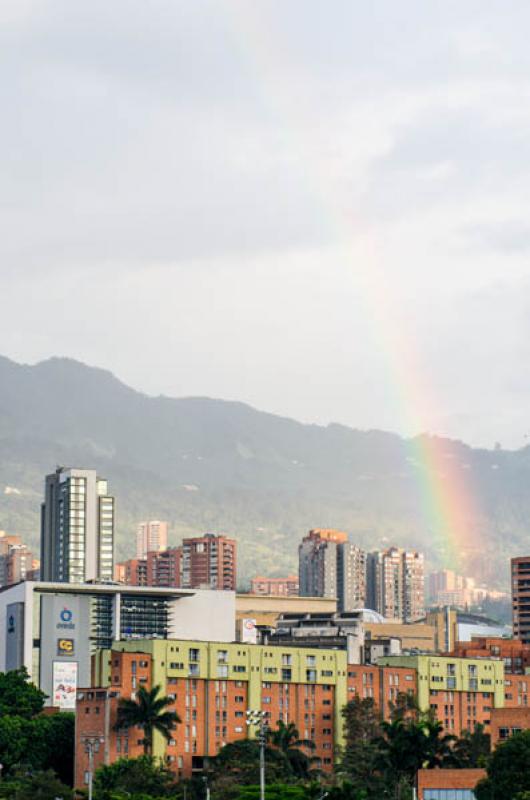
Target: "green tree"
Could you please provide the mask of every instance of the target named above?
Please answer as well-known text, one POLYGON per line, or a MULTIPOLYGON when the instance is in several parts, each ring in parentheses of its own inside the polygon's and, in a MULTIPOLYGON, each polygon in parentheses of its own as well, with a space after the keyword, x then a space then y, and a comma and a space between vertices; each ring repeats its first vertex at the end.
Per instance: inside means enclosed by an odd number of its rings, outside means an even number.
POLYGON ((352 793, 361 792, 366 792, 369 797, 381 796, 384 788, 383 779, 380 767, 383 754, 383 743, 380 714, 372 698, 361 698, 356 695, 343 709, 345 744, 337 770, 342 775, 346 776, 349 789, 352 793))
POLYGON ((166 697, 160 696, 161 686, 156 686, 149 690, 141 686, 136 695, 136 699, 124 698, 120 699, 118 707, 116 729, 128 729, 132 727, 140 727, 144 733, 143 743, 145 755, 152 755, 153 735, 154 731, 158 731, 168 742, 171 738, 171 733, 180 721, 179 717, 175 712, 166 710, 172 701, 166 697))
POLYGON ((477 800, 513 800, 520 797, 524 793, 530 793, 530 730, 524 730, 498 745, 487 762, 487 777, 478 783, 475 792, 477 800))
POLYGON ((72 789, 60 781, 52 770, 20 773, 0 783, 0 797, 16 800, 72 800, 72 789))
MULTIPOLYGON (((30 745, 34 728, 32 721, 22 717, 10 716, 0 716, 0 762, 3 766, 3 775, 10 775, 14 771, 16 767, 22 763, 28 763, 28 760, 31 756, 30 745)), ((42 763, 40 757, 35 764, 29 762, 29 765, 36 767, 42 763)), ((40 741, 35 740, 34 745, 41 747, 45 744, 40 741)))
POLYGON ((0 674, 0 717, 13 716, 29 719, 41 713, 47 695, 29 681, 29 677, 26 667, 0 674))
POLYGON ((135 797, 139 794, 155 797, 164 797, 173 792, 174 786, 174 775, 151 756, 145 755, 136 758, 122 758, 109 765, 104 765, 97 769, 94 775, 94 793, 98 800, 108 800, 121 792, 135 797))
POLYGON ((483 724, 477 724, 472 732, 468 731, 464 731, 462 735, 454 744, 451 756, 447 759, 447 763, 457 768, 470 768, 483 767, 487 763, 487 759, 490 753, 490 735, 486 732, 483 724))
MULTIPOLYGON (((300 785, 292 785, 282 783, 266 784, 265 800, 309 800, 304 786, 300 785)), ((260 789, 259 785, 252 785, 250 786, 241 786, 237 795, 237 800, 260 800, 260 789)), ((320 796, 323 790, 320 787, 320 796)))
POLYGON ((386 778, 387 786, 394 786, 394 796, 401 797, 405 786, 411 787, 417 772, 420 768, 433 768, 446 766, 452 755, 452 746, 456 737, 443 733, 443 725, 429 714, 405 717, 400 715, 388 722, 381 722, 383 737, 381 744, 382 756, 381 765, 382 771, 386 778))
POLYGON ((311 770, 313 759, 304 752, 303 748, 313 751, 316 748, 314 742, 308 739, 301 739, 295 723, 291 722, 286 725, 282 720, 278 720, 276 730, 269 729, 267 733, 267 741, 283 753, 287 759, 295 776, 299 778, 307 778, 311 770))
MULTIPOLYGON (((239 785, 259 785, 259 744, 256 740, 250 739, 248 740, 241 740, 225 745, 212 761, 212 779, 217 797, 232 797, 237 795, 239 785)), ((265 760, 267 783, 290 783, 293 779, 293 773, 289 762, 284 753, 276 748, 266 746, 265 751, 265 760)))

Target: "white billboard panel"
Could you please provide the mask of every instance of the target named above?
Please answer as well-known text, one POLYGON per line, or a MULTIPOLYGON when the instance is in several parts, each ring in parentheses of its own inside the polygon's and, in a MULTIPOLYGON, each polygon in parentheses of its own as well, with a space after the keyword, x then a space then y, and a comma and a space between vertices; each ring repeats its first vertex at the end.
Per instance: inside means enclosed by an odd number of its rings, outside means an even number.
POLYGON ((54 661, 53 666, 53 705, 63 710, 75 710, 76 702, 77 678, 77 662, 62 662, 54 661))
POLYGON ((242 620, 241 630, 242 634, 241 636, 242 642, 250 644, 257 644, 257 633, 256 620, 254 619, 246 618, 242 620))

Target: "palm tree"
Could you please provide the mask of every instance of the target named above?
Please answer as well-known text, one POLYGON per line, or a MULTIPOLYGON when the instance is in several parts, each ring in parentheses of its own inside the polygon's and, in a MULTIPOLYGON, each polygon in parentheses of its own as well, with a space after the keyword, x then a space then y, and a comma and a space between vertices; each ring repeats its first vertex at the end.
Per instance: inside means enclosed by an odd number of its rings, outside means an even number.
POLYGON ((128 729, 132 727, 140 727, 144 733, 143 743, 145 755, 152 755, 153 735, 154 731, 158 731, 168 742, 171 738, 171 733, 181 721, 176 712, 164 710, 173 702, 168 698, 159 695, 162 688, 158 685, 149 690, 143 687, 139 688, 135 699, 125 698, 120 699, 117 711, 116 729, 128 729))
POLYGON ((306 777, 309 775, 311 764, 313 760, 299 748, 304 748, 308 750, 315 750, 315 745, 313 741, 306 739, 301 739, 295 723, 290 722, 286 725, 282 720, 278 720, 276 730, 268 730, 267 734, 267 738, 270 743, 284 754, 287 759, 294 774, 298 777, 306 777))

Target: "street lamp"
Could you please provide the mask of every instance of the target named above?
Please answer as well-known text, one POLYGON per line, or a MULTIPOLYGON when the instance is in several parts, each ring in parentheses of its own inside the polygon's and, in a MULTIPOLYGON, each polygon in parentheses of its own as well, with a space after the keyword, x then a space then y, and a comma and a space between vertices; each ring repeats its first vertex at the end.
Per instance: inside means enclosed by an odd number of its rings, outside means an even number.
POLYGON ((247 710, 246 715, 246 722, 247 726, 251 726, 258 727, 258 738, 260 749, 260 800, 265 800, 265 749, 267 726, 265 720, 265 712, 261 710, 247 710))
POLYGON ((94 752, 95 753, 99 752, 100 744, 104 744, 104 737, 87 737, 83 740, 85 751, 88 755, 88 763, 89 767, 88 772, 88 800, 92 800, 93 782, 94 752))

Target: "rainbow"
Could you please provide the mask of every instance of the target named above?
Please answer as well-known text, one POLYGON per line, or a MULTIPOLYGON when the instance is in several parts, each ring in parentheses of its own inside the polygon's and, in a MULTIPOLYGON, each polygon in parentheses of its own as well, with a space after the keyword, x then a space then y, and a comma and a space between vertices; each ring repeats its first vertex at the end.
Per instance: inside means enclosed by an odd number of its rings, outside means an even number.
MULTIPOLYGON (((338 197, 336 187, 331 187, 328 177, 313 158, 307 158, 302 179, 308 197, 313 199, 330 238, 342 249, 344 270, 354 296, 362 301, 366 329, 384 362, 390 401, 400 412, 403 430, 411 433, 428 430, 430 421, 441 417, 433 413, 436 403, 425 378, 428 372, 419 354, 413 330, 408 330, 410 321, 399 316, 400 305, 378 261, 376 237, 364 223, 360 228, 348 197, 338 197)), ((449 568, 463 570, 466 557, 480 550, 480 512, 473 487, 470 465, 457 458, 447 439, 424 433, 409 440, 409 461, 414 474, 424 526, 439 562, 449 568)), ((259 17, 259 5, 254 3, 236 3, 226 0, 219 5, 224 11, 228 32, 234 47, 242 56, 254 81, 259 99, 286 140, 302 153, 310 138, 302 120, 304 80, 290 65, 287 52, 281 50, 281 31, 271 32, 259 17)))

